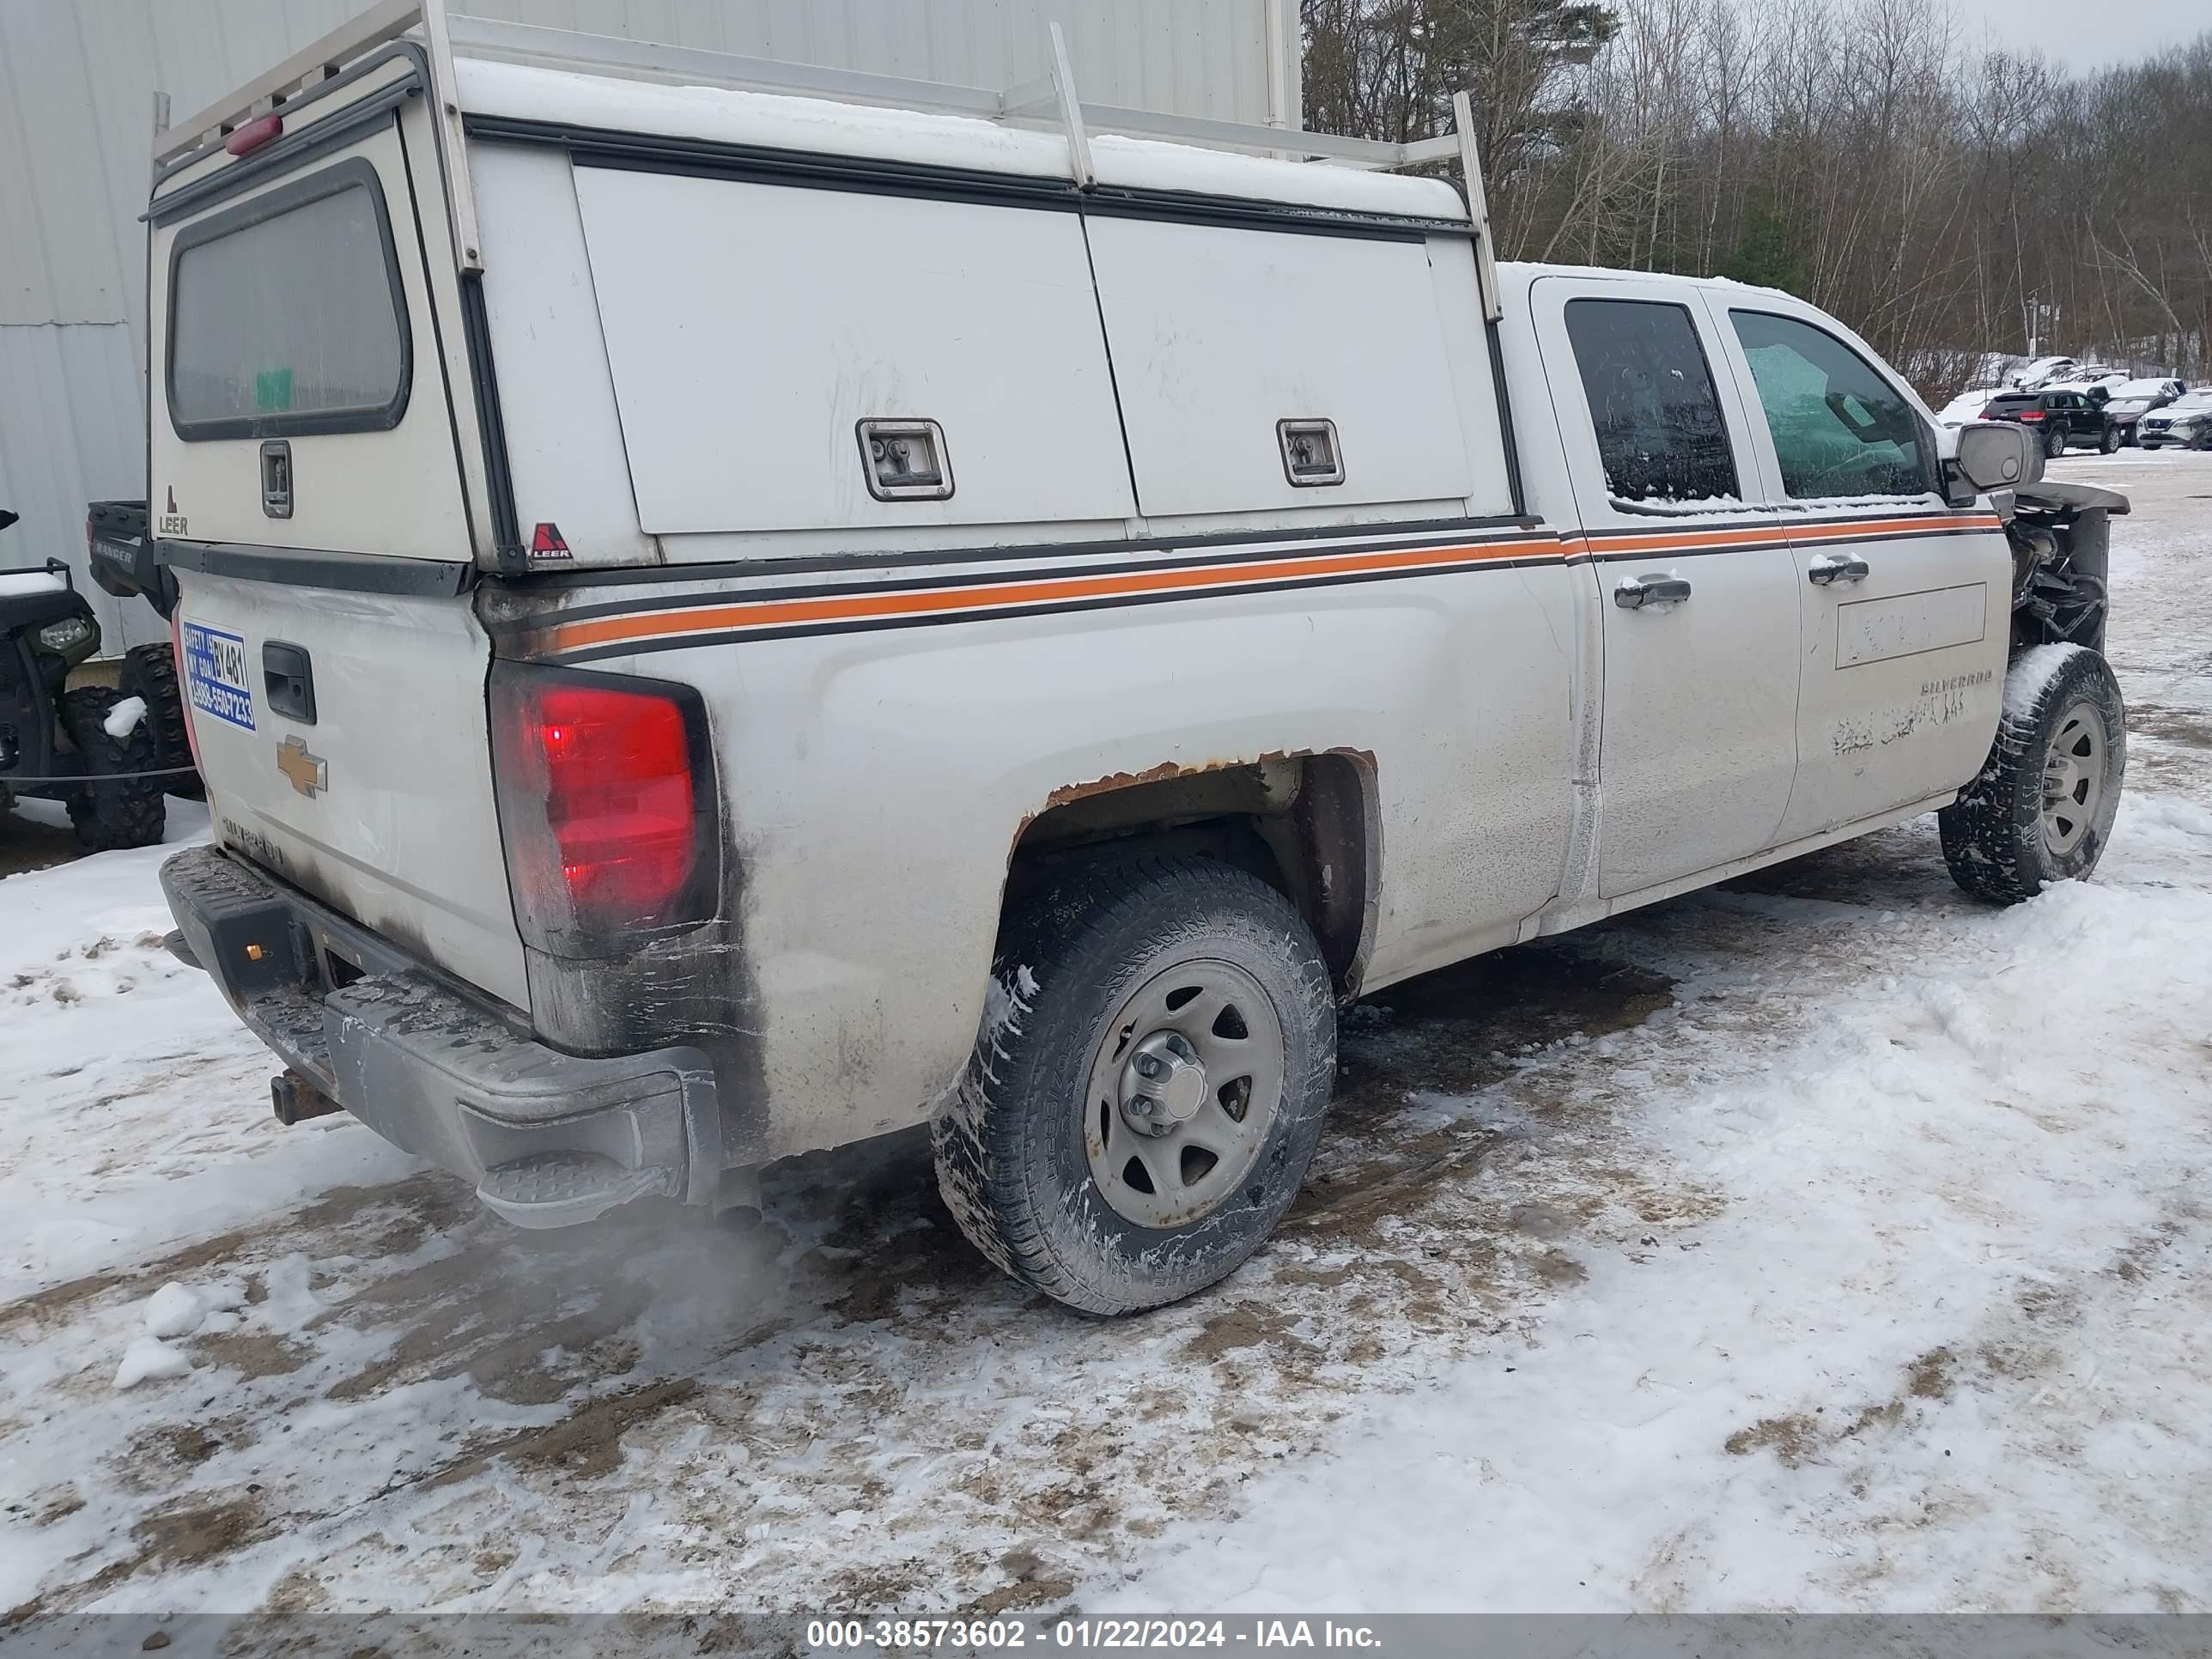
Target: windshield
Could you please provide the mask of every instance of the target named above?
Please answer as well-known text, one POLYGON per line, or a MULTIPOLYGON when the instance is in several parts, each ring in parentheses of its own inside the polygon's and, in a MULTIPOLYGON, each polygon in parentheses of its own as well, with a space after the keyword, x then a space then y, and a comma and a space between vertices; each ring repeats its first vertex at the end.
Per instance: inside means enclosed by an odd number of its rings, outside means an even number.
POLYGON ((2114 388, 2112 394, 2115 399, 2128 399, 2148 398, 2162 395, 2166 389, 2166 382, 2156 380, 2136 380, 2125 382, 2114 388))
POLYGON ((2199 411, 2212 408, 2212 387, 2190 392, 2168 407, 2168 413, 2185 410, 2199 411))

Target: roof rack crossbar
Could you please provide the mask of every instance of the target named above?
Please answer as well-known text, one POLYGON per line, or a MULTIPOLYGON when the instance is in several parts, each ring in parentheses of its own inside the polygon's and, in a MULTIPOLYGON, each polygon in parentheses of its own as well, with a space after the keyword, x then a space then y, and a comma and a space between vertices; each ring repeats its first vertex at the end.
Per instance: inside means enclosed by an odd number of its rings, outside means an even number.
MULTIPOLYGON (((782 60, 456 14, 449 19, 455 49, 463 56, 633 80, 789 94, 994 118, 1005 113, 1004 94, 979 88, 782 60)), ((1054 96, 1048 77, 1023 88, 1026 94, 1048 102, 1054 96)))
MULTIPOLYGON (((1064 41, 1048 73, 1003 90, 653 43, 456 14, 450 18, 453 47, 459 55, 617 77, 817 97, 1044 127, 1062 126, 1060 71, 1066 60, 1064 41)), ((1083 101, 1080 107, 1085 129, 1163 138, 1209 147, 1252 149, 1382 167, 1407 165, 1409 145, 1083 101)), ((1439 158, 1456 154, 1455 142, 1436 151, 1439 158)))
POLYGON ((155 131, 153 159, 157 170, 166 163, 199 147, 203 141, 221 137, 279 102, 300 87, 336 73, 345 63, 402 35, 423 20, 423 0, 379 0, 377 3, 216 103, 155 131))

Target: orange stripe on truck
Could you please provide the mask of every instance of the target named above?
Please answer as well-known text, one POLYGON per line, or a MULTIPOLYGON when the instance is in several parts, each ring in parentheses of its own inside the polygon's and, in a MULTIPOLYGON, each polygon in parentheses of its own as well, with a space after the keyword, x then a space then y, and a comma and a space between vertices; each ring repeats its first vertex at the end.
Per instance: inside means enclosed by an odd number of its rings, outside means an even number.
POLYGON ((733 602, 696 608, 611 617, 559 624, 550 631, 550 648, 562 651, 696 633, 901 619, 957 611, 1152 595, 1200 589, 1227 591, 1255 584, 1437 568, 1482 560, 1508 560, 1565 556, 1559 544, 1534 539, 1406 550, 1381 550, 1319 557, 1295 557, 1230 566, 1187 567, 844 596, 830 594, 785 599, 733 602))
POLYGON ((1996 529, 1996 517, 1930 515, 1784 526, 1777 524, 1701 527, 1693 532, 1617 532, 1586 537, 1563 532, 1549 542, 1540 537, 1414 549, 1371 549, 1261 560, 1253 562, 1128 569, 1027 580, 1002 580, 932 588, 824 593, 769 599, 737 600, 557 623, 543 637, 542 648, 557 653, 726 632, 902 621, 963 613, 1178 593, 1228 592, 1249 586, 1401 572, 1413 574, 1475 563, 1624 553, 1722 550, 1733 546, 1845 539, 1935 531, 1996 529))

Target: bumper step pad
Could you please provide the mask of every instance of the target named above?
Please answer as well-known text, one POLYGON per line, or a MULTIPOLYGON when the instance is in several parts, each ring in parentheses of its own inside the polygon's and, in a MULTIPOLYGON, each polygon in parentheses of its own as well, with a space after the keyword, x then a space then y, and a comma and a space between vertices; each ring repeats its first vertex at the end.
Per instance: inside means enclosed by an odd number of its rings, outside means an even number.
POLYGON ((529 1229, 555 1228, 589 1221, 611 1208, 665 1186, 662 1176, 656 1170, 629 1170, 611 1158, 581 1152, 552 1152, 525 1157, 486 1171, 477 1190, 479 1200, 513 1224, 529 1229))

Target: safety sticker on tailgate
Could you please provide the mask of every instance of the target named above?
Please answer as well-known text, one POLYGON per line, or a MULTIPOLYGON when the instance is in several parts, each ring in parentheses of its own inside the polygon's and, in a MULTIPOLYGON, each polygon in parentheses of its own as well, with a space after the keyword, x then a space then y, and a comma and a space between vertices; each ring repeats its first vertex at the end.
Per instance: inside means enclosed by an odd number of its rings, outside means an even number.
POLYGON ((193 708, 248 731, 256 729, 246 645, 241 636, 187 621, 183 626, 184 654, 189 698, 193 708))

